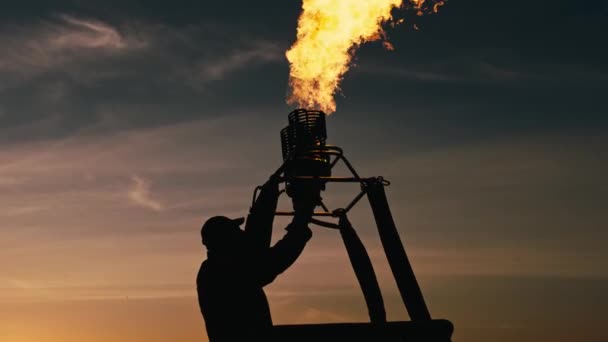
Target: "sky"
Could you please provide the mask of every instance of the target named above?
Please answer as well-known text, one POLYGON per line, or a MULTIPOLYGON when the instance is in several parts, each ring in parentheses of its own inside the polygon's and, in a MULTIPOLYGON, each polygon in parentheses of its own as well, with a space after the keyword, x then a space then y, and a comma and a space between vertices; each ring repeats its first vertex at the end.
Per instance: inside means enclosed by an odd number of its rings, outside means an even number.
MULTIPOLYGON (((196 300, 195 275, 206 254, 199 237, 200 224, 213 215, 246 216, 254 187, 264 182, 281 163, 279 132, 287 123, 288 64, 283 52, 293 43, 301 1, 43 1, 23 0, 3 3, 0 13, 0 285, 0 340, 10 342, 137 341, 207 341, 196 300)), ((395 13, 406 18, 404 25, 386 31, 396 51, 385 51, 379 42, 361 47, 337 97, 337 111, 327 119, 329 142, 343 147, 360 174, 390 179, 387 192, 395 219, 433 318, 451 319, 455 326, 453 341, 606 341, 605 309, 608 305, 608 207, 608 154, 608 85, 608 3, 604 0, 560 0, 548 2, 449 1, 437 15, 419 18, 409 13, 395 13)), ((296 264, 266 289, 276 324, 367 321, 365 305, 338 234, 315 227, 313 238, 296 264)), ((407 319, 380 245, 368 204, 363 201, 351 214, 351 221, 364 241, 376 267, 391 321, 407 319)), ((328 187, 325 197, 333 207, 343 206, 358 189, 343 185, 328 187)), ((275 223, 275 240, 281 237, 286 220, 275 223)))

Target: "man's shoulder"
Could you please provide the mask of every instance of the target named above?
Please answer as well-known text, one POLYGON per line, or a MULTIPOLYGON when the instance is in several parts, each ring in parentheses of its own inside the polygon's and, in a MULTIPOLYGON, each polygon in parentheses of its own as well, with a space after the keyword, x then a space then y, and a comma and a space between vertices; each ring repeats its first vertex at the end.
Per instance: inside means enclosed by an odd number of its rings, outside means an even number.
POLYGON ((221 263, 216 260, 205 259, 201 264, 197 276, 197 282, 202 281, 207 281, 215 279, 216 280, 224 277, 228 273, 225 266, 221 263))
POLYGON ((208 274, 210 269, 210 264, 208 260, 204 260, 201 264, 199 268, 199 270, 197 274, 197 285, 199 286, 209 278, 208 274))

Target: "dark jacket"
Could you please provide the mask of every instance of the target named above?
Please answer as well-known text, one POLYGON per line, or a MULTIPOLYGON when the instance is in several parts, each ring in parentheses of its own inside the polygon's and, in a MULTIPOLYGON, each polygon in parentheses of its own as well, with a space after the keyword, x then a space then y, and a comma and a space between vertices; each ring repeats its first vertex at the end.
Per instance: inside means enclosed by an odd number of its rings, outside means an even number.
POLYGON ((271 282, 281 273, 293 264, 304 248, 312 233, 307 226, 298 227, 292 226, 288 227, 286 235, 271 248, 269 244, 278 192, 274 187, 265 187, 254 205, 248 218, 245 230, 247 247, 232 261, 215 258, 211 252, 201 266, 197 278, 197 288, 199 305, 206 324, 207 333, 211 342, 263 340, 272 326, 272 320, 268 303, 263 287, 271 282))
POLYGON ((200 308, 205 320, 208 335, 211 342, 236 341, 245 338, 252 338, 261 339, 273 325, 268 303, 263 287, 271 282, 297 259, 311 235, 310 230, 305 227, 289 230, 285 237, 263 255, 253 255, 246 258, 237 263, 225 263, 220 260, 214 260, 212 256, 202 263, 197 278, 198 297, 200 308))

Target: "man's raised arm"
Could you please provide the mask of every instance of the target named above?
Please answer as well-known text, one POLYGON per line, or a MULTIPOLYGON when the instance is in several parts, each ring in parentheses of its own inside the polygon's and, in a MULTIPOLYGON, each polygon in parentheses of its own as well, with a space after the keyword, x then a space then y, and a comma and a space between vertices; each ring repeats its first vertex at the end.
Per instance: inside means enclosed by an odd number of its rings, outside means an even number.
POLYGON ((251 208, 246 222, 245 229, 249 245, 253 253, 262 253, 270 247, 273 222, 278 200, 279 193, 278 184, 279 186, 278 178, 273 176, 262 186, 259 194, 251 208))
POLYGON ((262 286, 269 284, 280 274, 292 265, 297 259, 312 236, 312 232, 308 226, 319 198, 319 192, 313 182, 304 190, 297 191, 294 195, 293 201, 295 213, 294 217, 290 225, 286 228, 287 232, 283 238, 279 241, 265 254, 258 267, 259 275, 258 280, 262 286))

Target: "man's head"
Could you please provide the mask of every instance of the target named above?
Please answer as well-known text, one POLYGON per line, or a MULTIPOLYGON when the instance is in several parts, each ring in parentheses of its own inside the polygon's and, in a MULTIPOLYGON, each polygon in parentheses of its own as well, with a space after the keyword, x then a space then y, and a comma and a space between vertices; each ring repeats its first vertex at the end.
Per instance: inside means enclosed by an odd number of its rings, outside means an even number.
POLYGON ((202 243, 206 246, 207 250, 215 254, 235 254, 242 249, 244 239, 244 231, 241 230, 239 226, 244 222, 244 218, 230 219, 224 216, 216 216, 207 220, 202 227, 201 230, 202 243))

